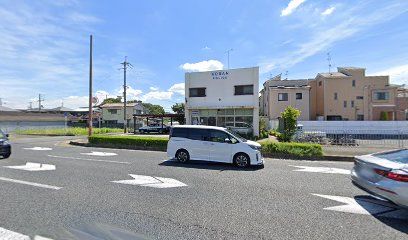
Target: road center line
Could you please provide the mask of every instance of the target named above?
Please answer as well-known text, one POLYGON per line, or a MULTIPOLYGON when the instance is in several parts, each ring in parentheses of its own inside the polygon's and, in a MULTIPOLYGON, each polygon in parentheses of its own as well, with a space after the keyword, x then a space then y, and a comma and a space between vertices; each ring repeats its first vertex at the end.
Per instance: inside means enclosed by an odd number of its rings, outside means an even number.
POLYGON ((57 190, 61 189, 63 187, 60 187, 49 185, 37 183, 31 182, 20 180, 13 179, 1 177, 0 178, 1 181, 6 181, 16 183, 28 185, 39 187, 46 188, 50 189, 57 190))
POLYGON ((130 162, 125 162, 109 160, 92 159, 82 158, 73 157, 61 156, 51 155, 47 155, 48 157, 57 158, 73 159, 76 160, 90 161, 101 162, 115 163, 122 164, 130 164, 130 162))

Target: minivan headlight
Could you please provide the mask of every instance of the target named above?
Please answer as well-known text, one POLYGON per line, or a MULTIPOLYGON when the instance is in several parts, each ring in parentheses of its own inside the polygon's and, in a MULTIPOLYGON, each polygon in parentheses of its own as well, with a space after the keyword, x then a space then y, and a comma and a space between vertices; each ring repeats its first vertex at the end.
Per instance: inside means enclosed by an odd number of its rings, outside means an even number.
POLYGON ((261 150, 261 147, 250 145, 249 145, 252 149, 257 150, 261 150))

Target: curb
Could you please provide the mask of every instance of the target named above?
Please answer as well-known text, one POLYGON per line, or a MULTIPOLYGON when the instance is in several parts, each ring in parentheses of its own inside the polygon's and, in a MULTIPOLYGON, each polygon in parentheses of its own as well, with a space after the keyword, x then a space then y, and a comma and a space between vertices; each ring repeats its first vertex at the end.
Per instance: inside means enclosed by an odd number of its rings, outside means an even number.
MULTIPOLYGON (((354 157, 352 156, 333 156, 311 157, 307 157, 303 158, 291 156, 286 156, 270 154, 265 154, 264 157, 267 158, 272 158, 286 160, 296 160, 303 161, 301 160, 316 161, 325 161, 346 162, 354 162, 354 157)), ((126 146, 118 147, 120 146, 103 145, 93 144, 82 142, 70 141, 69 143, 70 145, 86 147, 97 147, 104 148, 121 149, 140 150, 155 151, 162 152, 166 152, 165 150, 161 149, 145 147, 138 147, 136 146, 132 147, 126 146)))

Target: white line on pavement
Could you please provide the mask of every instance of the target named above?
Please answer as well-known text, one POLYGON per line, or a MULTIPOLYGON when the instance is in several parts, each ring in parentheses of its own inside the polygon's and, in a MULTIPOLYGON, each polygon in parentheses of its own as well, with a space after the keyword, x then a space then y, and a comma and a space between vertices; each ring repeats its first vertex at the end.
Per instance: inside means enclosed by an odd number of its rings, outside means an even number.
MULTIPOLYGON (((29 236, 19 233, 8 230, 0 227, 0 240, 30 240, 31 238, 29 236)), ((52 240, 52 239, 44 237, 38 235, 34 235, 34 240, 52 240)))
POLYGON ((48 151, 52 150, 52 148, 44 147, 33 147, 31 148, 23 148, 26 150, 43 151, 48 151))
POLYGON ((47 155, 48 157, 57 158, 62 158, 69 159, 80 160, 87 161, 104 162, 113 163, 124 164, 130 164, 130 162, 125 162, 109 160, 92 159, 83 158, 71 157, 61 156, 51 155, 47 155))
POLYGON ((16 169, 20 170, 31 171, 45 171, 56 170, 56 166, 55 165, 38 163, 27 162, 25 165, 13 166, 3 166, 6 168, 16 169))
POLYGON ((39 187, 46 188, 50 189, 57 190, 61 189, 63 187, 60 187, 49 185, 37 183, 31 182, 20 180, 13 179, 1 177, 0 178, 1 181, 6 181, 16 183, 28 185, 39 187))
POLYGON ((117 155, 116 153, 106 152, 97 152, 93 151, 90 153, 80 153, 83 155, 98 156, 113 156, 117 155))
POLYGON ((347 175, 350 174, 351 171, 346 169, 335 168, 325 167, 317 167, 303 166, 299 166, 289 165, 289 166, 298 168, 300 168, 292 171, 307 172, 319 173, 338 174, 343 174, 347 175))
POLYGON ((30 240, 30 237, 22 234, 5 229, 0 227, 0 239, 3 240, 30 240))

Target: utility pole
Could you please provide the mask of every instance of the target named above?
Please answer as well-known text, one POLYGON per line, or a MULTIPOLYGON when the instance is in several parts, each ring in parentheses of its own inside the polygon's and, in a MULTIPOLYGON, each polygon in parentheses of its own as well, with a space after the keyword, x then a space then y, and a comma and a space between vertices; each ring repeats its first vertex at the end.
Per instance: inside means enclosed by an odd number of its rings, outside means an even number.
POLYGON ((33 102, 29 102, 29 105, 28 107, 31 111, 32 107, 33 102))
POLYGON ((90 50, 89 75, 89 103, 88 130, 88 136, 91 136, 92 134, 93 120, 92 112, 93 114, 92 103, 92 82, 93 78, 92 73, 93 69, 92 65, 93 65, 92 59, 93 55, 93 37, 94 36, 90 35, 90 50))
POLYGON ((234 50, 232 48, 226 51, 227 55, 227 64, 229 70, 230 67, 230 52, 234 50))
POLYGON ((45 99, 43 99, 41 94, 39 94, 38 97, 38 110, 40 113, 42 106, 43 108, 42 103, 45 99))
POLYGON ((119 63, 124 66, 120 69, 123 69, 124 71, 124 79, 123 90, 124 108, 124 133, 127 133, 127 102, 126 93, 127 85, 126 81, 127 67, 132 67, 132 65, 128 62, 127 61, 127 56, 125 56, 125 59, 123 63, 119 63))

